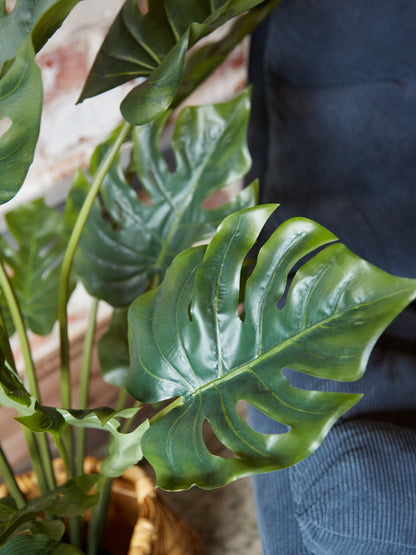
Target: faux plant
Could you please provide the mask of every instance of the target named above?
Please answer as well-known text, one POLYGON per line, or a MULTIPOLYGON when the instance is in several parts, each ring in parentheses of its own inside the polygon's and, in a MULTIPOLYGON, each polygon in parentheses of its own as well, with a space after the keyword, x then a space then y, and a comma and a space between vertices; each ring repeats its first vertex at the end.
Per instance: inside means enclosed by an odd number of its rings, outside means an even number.
MULTIPOLYGON (((284 222, 261 248, 255 261, 248 260, 264 224, 277 205, 256 206, 257 184, 253 183, 229 202, 210 210, 203 203, 213 193, 245 176, 251 164, 245 138, 249 114, 249 90, 224 104, 184 108, 177 117, 171 145, 176 168, 169 168, 159 149, 160 136, 172 111, 220 64, 239 41, 256 27, 279 2, 254 0, 203 1, 149 0, 147 13, 141 13, 136 0, 127 0, 107 34, 81 95, 81 100, 141 76, 121 105, 123 122, 94 152, 88 172, 77 171, 62 215, 39 199, 7 214, 8 234, 0 240, 1 333, 0 404, 17 409, 41 491, 39 499, 27 501, 17 485, 5 453, 0 450, 0 471, 11 495, 0 501, 0 553, 45 553, 46 547, 72 553, 82 549, 78 516, 94 506, 87 552, 97 552, 111 480, 144 457, 154 466, 159 486, 169 490, 220 487, 239 477, 292 466, 316 449, 338 417, 359 401, 361 395, 306 391, 292 387, 282 372, 286 368, 340 381, 356 380, 363 374, 371 349, 384 328, 416 297, 416 281, 391 276, 355 256, 327 230, 303 217, 284 222), (26 332, 48 335, 57 320, 60 327, 62 408, 42 405, 26 332), (78 279, 94 299, 86 336, 78 407, 72 403, 66 305, 78 279), (121 389, 117 408, 87 408, 90 360, 99 299, 115 307, 111 325, 98 346, 103 378, 121 389), (84 427, 107 430, 111 439, 99 475, 83 475, 85 444, 84 427), (287 427, 281 434, 270 435, 257 433, 237 413, 236 404, 243 399, 287 427), (202 436, 205 420, 234 455, 226 459, 211 453, 202 436), (51 436, 65 464, 68 482, 56 487, 47 435, 51 436), (25 364, 24 376, 18 376, 9 339, 14 332, 18 334, 25 364), (225 38, 198 46, 198 41, 232 19, 225 38), (143 404, 154 404, 155 414, 150 420, 141 417, 143 404), (68 517, 71 546, 65 543, 63 517, 68 517), (126 165, 119 152, 124 144, 129 145, 130 159, 126 165), (125 407, 126 390, 138 401, 134 407, 125 407)), ((9 14, 3 0, 0 5, 2 42, 0 116, 10 127, 0 138, 0 199, 4 203, 18 193, 34 154, 42 106, 42 81, 34 55, 60 25, 78 0, 20 0, 9 14)))

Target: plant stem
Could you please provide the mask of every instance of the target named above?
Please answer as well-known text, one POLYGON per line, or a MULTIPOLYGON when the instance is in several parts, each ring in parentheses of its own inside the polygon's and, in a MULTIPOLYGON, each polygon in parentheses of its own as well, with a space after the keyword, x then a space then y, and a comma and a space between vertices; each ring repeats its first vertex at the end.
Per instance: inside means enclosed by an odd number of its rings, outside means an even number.
POLYGON ((61 372, 61 386, 62 406, 67 409, 71 409, 70 365, 69 362, 69 346, 67 312, 67 304, 69 297, 69 280, 76 249, 78 245, 81 235, 96 196, 107 173, 115 159, 131 127, 129 123, 124 123, 117 138, 107 153, 98 170, 78 216, 70 237, 63 261, 61 270, 58 301, 58 318, 60 326, 61 372))
MULTIPOLYGON (((71 234, 65 253, 61 269, 58 297, 58 318, 60 329, 61 392, 61 397, 62 407, 70 409, 72 405, 71 394, 69 348, 68 324, 67 315, 67 305, 69 298, 69 289, 70 275, 76 250, 84 227, 96 196, 107 173, 115 159, 131 127, 129 123, 124 123, 117 138, 107 153, 98 170, 78 216, 71 234)), ((69 428, 64 437, 69 452, 72 460, 74 455, 72 434, 69 428)))
MULTIPOLYGON (((2 262, 0 262, 0 285, 7 303, 19 340, 25 365, 25 376, 27 380, 30 394, 40 402, 40 394, 37 382, 35 370, 30 347, 22 314, 17 298, 12 285, 8 277, 2 262)), ((39 451, 41 464, 37 465, 31 456, 31 460, 35 471, 39 479, 39 470, 46 478, 47 487, 51 489, 55 486, 55 482, 48 442, 45 434, 40 434, 36 439, 40 449, 39 451)), ((35 453, 32 443, 31 448, 33 454, 35 453)), ((27 440, 30 434, 25 434, 27 440)), ((35 441, 32 437, 31 443, 35 441)))
POLYGON ((0 473, 2 476, 10 494, 14 500, 18 509, 22 509, 26 505, 26 501, 25 497, 20 488, 16 480, 13 472, 5 454, 0 446, 0 473))
POLYGON ((183 406, 184 402, 184 400, 182 396, 180 396, 160 411, 154 416, 149 421, 150 425, 154 424, 155 422, 177 407, 183 406))
POLYGON ((93 508, 89 525, 87 545, 87 555, 96 555, 101 544, 104 530, 106 523, 108 509, 108 505, 110 500, 112 484, 113 480, 111 478, 107 478, 104 484, 98 504, 93 508))
MULTIPOLYGON (((91 363, 95 332, 96 322, 99 302, 98 299, 94 298, 92 304, 89 317, 88 325, 84 341, 79 394, 79 401, 78 405, 79 409, 83 410, 87 408, 88 402, 89 387, 91 371, 91 363)), ((85 428, 80 428, 77 430, 76 441, 76 454, 77 458, 76 473, 81 475, 83 472, 83 464, 85 453, 85 440, 86 432, 85 428)))
POLYGON ((4 350, 5 358, 11 369, 17 374, 17 370, 13 353, 11 347, 3 312, 0 306, 0 324, 1 328, 0 333, 2 337, 2 346, 4 350))
POLYGON ((19 337, 20 344, 25 365, 25 374, 28 381, 29 391, 39 402, 40 400, 40 395, 36 378, 34 365, 25 326, 22 315, 14 290, 5 270, 3 263, 0 263, 0 286, 4 295, 17 333, 19 337))

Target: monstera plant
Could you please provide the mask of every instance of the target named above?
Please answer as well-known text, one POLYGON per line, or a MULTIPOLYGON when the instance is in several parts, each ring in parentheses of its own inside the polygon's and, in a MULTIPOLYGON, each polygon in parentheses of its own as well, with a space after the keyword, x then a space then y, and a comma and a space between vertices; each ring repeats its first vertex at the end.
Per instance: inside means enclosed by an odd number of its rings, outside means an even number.
MULTIPOLYGON (((175 109, 274 8, 278 1, 243 0, 178 2, 174 0, 149 0, 143 11, 136 0, 127 0, 113 23, 93 65, 80 100, 140 77, 120 106, 124 121, 95 149, 89 169, 76 172, 63 214, 38 199, 7 214, 8 233, 0 239, 0 403, 17 411, 16 420, 22 424, 42 496, 27 501, 15 479, 6 454, 0 448, 0 471, 11 495, 0 500, 0 553, 45 553, 47 548, 76 553, 82 548, 78 517, 93 506, 97 525, 91 526, 87 553, 95 553, 100 544, 110 480, 145 457, 155 469, 159 486, 170 490, 220 487, 239 477, 292 466, 315 450, 336 420, 359 400, 361 395, 297 390, 282 373, 285 368, 340 381, 356 380, 363 374, 371 349, 383 330, 416 296, 416 280, 393 277, 352 254, 330 231, 307 219, 297 218, 284 222, 250 259, 263 226, 277 205, 256 206, 256 181, 220 207, 208 208, 205 201, 214 193, 244 177, 251 165, 245 138, 251 97, 248 89, 224 104, 184 108, 176 117, 171 145, 175 167, 169 166, 158 145, 167 121, 175 109), (48 334, 59 321, 62 407, 43 406, 26 332, 48 334), (67 302, 78 279, 94 299, 86 335, 78 405, 72 399, 67 314, 67 302), (98 344, 103 378, 121 389, 118 407, 87 408, 93 331, 100 299, 115 307, 110 327, 98 344), (85 428, 107 430, 110 438, 99 475, 84 475, 85 428), (268 435, 253 430, 239 415, 235 406, 243 399, 286 427, 280 434, 268 435), (63 460, 67 476, 67 483, 57 487, 46 433, 51 436, 63 460), (213 454, 204 442, 203 428, 206 421, 233 456, 225 458, 213 454), (17 333, 25 362, 24 376, 18 376, 9 337, 17 333), (199 45, 198 41, 231 20, 224 37, 199 45), (71 545, 60 543, 66 531, 62 519, 68 516, 71 545), (124 405, 126 390, 138 401, 132 408, 124 405), (153 417, 142 416, 144 403, 153 405, 153 417), (129 161, 120 154, 127 149, 129 161)), ((34 154, 42 106, 42 83, 34 54, 58 28, 77 1, 49 0, 19 0, 9 14, 1 1, 0 24, 4 44, 0 82, 0 116, 9 127, 0 138, 1 202, 6 202, 18 192, 34 154)))

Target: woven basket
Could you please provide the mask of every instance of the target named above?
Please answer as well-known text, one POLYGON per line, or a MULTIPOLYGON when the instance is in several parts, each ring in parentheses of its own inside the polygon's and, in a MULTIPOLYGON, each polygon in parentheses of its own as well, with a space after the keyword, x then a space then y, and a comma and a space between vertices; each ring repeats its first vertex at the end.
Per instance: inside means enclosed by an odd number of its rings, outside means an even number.
MULTIPOLYGON (((196 534, 187 527, 157 493, 152 481, 140 467, 134 467, 125 471, 122 476, 113 480, 112 491, 108 516, 103 542, 106 551, 112 555, 198 555, 196 534)), ((39 493, 36 478, 33 471, 15 478, 27 498, 36 497, 39 493)), ((99 473, 100 460, 87 456, 83 470, 87 473, 99 473)), ((55 474, 58 484, 64 483, 66 477, 61 459, 53 460, 55 474)), ((0 487, 0 498, 8 493, 3 483, 0 487)), ((88 514, 85 519, 88 523, 88 514)))

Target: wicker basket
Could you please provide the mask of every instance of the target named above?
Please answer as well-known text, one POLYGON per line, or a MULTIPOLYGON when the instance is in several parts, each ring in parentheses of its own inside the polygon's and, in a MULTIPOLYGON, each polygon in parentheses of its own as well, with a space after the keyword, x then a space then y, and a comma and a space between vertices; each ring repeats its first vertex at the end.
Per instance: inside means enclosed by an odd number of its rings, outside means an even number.
MULTIPOLYGON (((153 482, 140 467, 134 467, 124 472, 122 476, 113 480, 113 485, 107 523, 103 543, 106 551, 112 555, 196 555, 198 552, 196 534, 190 530, 161 498, 155 490, 153 482)), ((36 478, 33 472, 15 477, 24 494, 29 498, 36 497, 39 493, 36 478)), ((92 457, 87 457, 84 469, 86 473, 99 472, 100 461, 92 457)), ((61 460, 57 458, 54 462, 54 469, 58 484, 65 481, 65 474, 61 460)), ((3 483, 0 487, 0 498, 8 493, 3 483)))

